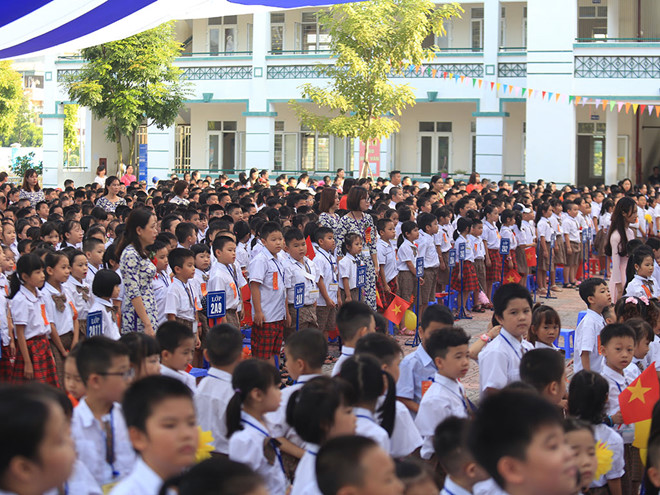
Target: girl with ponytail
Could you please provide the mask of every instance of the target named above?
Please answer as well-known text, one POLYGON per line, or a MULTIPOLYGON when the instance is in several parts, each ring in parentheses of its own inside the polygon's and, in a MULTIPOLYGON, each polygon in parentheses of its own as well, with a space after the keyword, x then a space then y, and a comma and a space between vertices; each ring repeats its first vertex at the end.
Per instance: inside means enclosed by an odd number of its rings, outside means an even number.
POLYGON ((271 437, 264 417, 265 413, 277 411, 281 397, 279 371, 267 361, 249 359, 238 364, 232 376, 233 395, 228 404, 226 413, 227 433, 229 440, 229 458, 248 465, 266 481, 270 495, 284 495, 289 487, 277 440, 271 437))
MULTIPOLYGON (((419 228, 415 222, 409 220, 403 222, 401 226, 401 233, 398 237, 397 244, 397 249, 398 289, 398 296, 407 301, 411 300, 415 292, 416 284, 416 259, 418 256, 418 248, 416 243, 419 238, 419 228)), ((400 334, 410 336, 415 335, 415 329, 406 329, 403 320, 400 325, 400 334)), ((420 279, 420 284, 424 284, 424 279, 420 279)))

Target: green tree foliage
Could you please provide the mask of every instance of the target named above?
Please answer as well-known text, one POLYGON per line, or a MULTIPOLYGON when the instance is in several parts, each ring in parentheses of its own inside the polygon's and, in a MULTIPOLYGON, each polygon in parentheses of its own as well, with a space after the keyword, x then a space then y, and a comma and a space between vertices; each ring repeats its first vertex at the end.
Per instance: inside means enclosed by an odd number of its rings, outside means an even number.
POLYGON ((64 112, 65 116, 63 124, 63 149, 66 163, 70 166, 76 166, 79 162, 79 142, 77 134, 78 113, 79 105, 73 104, 64 105, 64 112))
MULTIPOLYGON (((439 36, 447 35, 442 23, 451 17, 459 17, 463 9, 456 3, 436 6, 432 0, 371 0, 362 2, 338 4, 319 14, 319 21, 331 34, 331 50, 336 59, 336 64, 319 66, 319 70, 331 81, 324 87, 307 84, 302 85, 302 96, 330 111, 331 117, 317 114, 296 101, 290 102, 302 123, 316 131, 342 137, 358 138, 365 143, 386 137, 399 130, 400 125, 394 116, 400 116, 403 110, 416 104, 413 88, 406 84, 393 84, 389 77, 402 74, 411 66, 417 67, 433 59, 437 46, 423 48, 423 41, 432 33, 439 36)), ((368 171, 366 156, 361 175, 366 175, 368 171)))
POLYGON ((0 61, 0 136, 4 136, 12 131, 23 99, 22 76, 16 71, 12 69, 10 61, 0 61))
POLYGON ((162 129, 173 124, 188 93, 187 85, 180 81, 180 70, 172 64, 181 51, 181 44, 175 40, 173 23, 166 23, 148 31, 120 40, 84 49, 81 54, 87 62, 79 73, 66 79, 63 83, 71 99, 89 108, 97 119, 107 119, 106 136, 108 141, 116 143, 119 162, 134 164, 136 135, 137 128, 146 121, 162 129), (128 153, 123 153, 122 136, 128 139, 128 153))
POLYGON ((39 162, 38 164, 34 164, 35 153, 31 151, 28 155, 16 157, 14 161, 11 166, 12 172, 18 177, 23 177, 26 171, 31 168, 35 170, 40 177, 43 172, 43 162, 39 162))
POLYGON ((20 144, 24 147, 41 147, 43 144, 43 128, 36 124, 38 116, 36 112, 32 109, 30 102, 27 96, 23 93, 17 115, 15 119, 14 123, 7 133, 0 135, 0 146, 6 147, 16 143, 20 144))

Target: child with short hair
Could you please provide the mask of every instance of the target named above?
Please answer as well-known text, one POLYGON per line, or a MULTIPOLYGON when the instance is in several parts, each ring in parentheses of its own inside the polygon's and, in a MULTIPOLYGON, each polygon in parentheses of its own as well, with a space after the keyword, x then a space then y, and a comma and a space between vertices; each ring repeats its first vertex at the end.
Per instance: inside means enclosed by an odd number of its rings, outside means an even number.
POLYGON ((574 288, 576 285, 576 276, 581 257, 581 249, 580 226, 576 218, 579 212, 578 206, 573 201, 565 201, 563 207, 564 212, 561 215, 561 226, 564 239, 564 244, 566 251, 566 262, 564 270, 564 274, 565 282, 563 286, 566 288, 574 288))
MULTIPOLYGON (((232 386, 235 392, 228 404, 226 414, 229 443, 229 459, 247 464, 265 479, 270 495, 284 495, 288 489, 288 482, 282 461, 280 451, 268 429, 264 414, 275 411, 279 406, 281 397, 279 372, 273 365, 266 361, 255 359, 249 359, 237 364, 232 377, 232 386)), ((265 244, 268 250, 268 238, 265 244)))
POLYGON ((225 314, 224 321, 240 330, 240 323, 242 319, 243 305, 241 294, 241 289, 247 284, 239 265, 236 260, 236 242, 228 236, 223 235, 221 236, 216 236, 213 242, 213 250, 217 263, 214 264, 211 270, 208 286, 208 291, 213 292, 223 290, 225 291, 225 314))
POLYGON ((604 308, 602 313, 603 319, 604 319, 606 324, 608 324, 615 323, 617 319, 616 316, 613 304, 610 304, 604 308))
POLYGON ((420 213, 417 218, 417 223, 419 231, 418 245, 419 255, 424 258, 424 282, 420 288, 420 294, 419 313, 418 317, 422 317, 425 310, 428 306, 429 301, 435 301, 436 287, 440 263, 439 256, 434 243, 434 236, 438 233, 439 229, 437 218, 430 213, 420 213))
POLYGON ((161 241, 157 240, 146 250, 152 254, 152 261, 156 267, 156 275, 152 283, 157 311, 157 322, 158 326, 168 320, 165 311, 165 306, 168 289, 171 284, 171 280, 167 272, 168 264, 169 246, 161 241))
POLYGON ((598 337, 605 324, 602 314, 602 310, 611 304, 609 288, 603 279, 592 277, 582 282, 579 287, 580 298, 588 305, 587 313, 576 327, 574 343, 575 352, 574 369, 576 373, 583 369, 600 372, 602 368, 602 360, 598 348, 598 337))
POLYGON ((94 302, 89 311, 87 319, 87 336, 100 335, 104 335, 114 340, 119 340, 120 336, 118 314, 118 309, 113 303, 113 299, 117 298, 120 290, 121 280, 118 274, 111 270, 103 269, 97 271, 92 284, 92 291, 94 295, 94 302), (100 326, 96 326, 92 327, 90 324, 100 313, 100 326))
POLYGON ((553 404, 560 405, 566 393, 566 371, 563 355, 550 348, 537 348, 524 354, 520 363, 520 377, 522 382, 527 383, 532 386, 544 397, 553 404))
MULTIPOLYGON (((486 289, 487 278, 485 260, 486 254, 486 250, 482 236, 484 227, 482 221, 476 217, 474 220, 467 239, 473 246, 474 260, 474 266, 479 286, 477 293, 486 289)), ((485 310, 482 304, 476 300, 472 309, 473 312, 484 312, 485 310)))
POLYGON ((340 281, 340 292, 342 304, 351 301, 357 301, 361 298, 357 286, 357 267, 366 264, 362 256, 363 238, 359 235, 353 232, 346 234, 341 249, 343 256, 338 262, 338 268, 340 281))
POLYGON ((440 265, 437 284, 442 288, 443 292, 449 283, 449 252, 452 248, 453 232, 453 228, 451 224, 451 211, 447 208, 443 207, 436 210, 434 213, 438 219, 439 231, 434 237, 434 242, 439 253, 440 265))
POLYGON ((327 227, 319 227, 316 232, 316 240, 318 245, 317 254, 313 260, 316 265, 319 275, 318 285, 320 294, 317 300, 316 311, 318 325, 327 340, 329 333, 335 329, 336 315, 337 314, 339 282, 338 275, 338 266, 335 254, 335 240, 333 230, 327 227))
POLYGON ((195 349, 201 346, 197 332, 197 311, 199 304, 195 293, 190 283, 195 274, 194 256, 191 250, 180 248, 175 248, 168 256, 168 261, 171 268, 174 273, 174 278, 171 285, 168 288, 165 304, 164 312, 166 313, 168 321, 176 321, 183 325, 194 333, 195 341, 195 349))
POLYGON ((74 410, 71 429, 79 458, 86 466, 99 485, 109 491, 110 487, 132 471, 136 460, 135 453, 131 445, 120 401, 133 375, 126 346, 120 342, 101 336, 94 336, 80 343, 76 364, 81 378, 86 388, 86 394, 74 410))
POLYGON ((136 380, 153 375, 160 374, 160 348, 157 339, 142 332, 130 332, 121 336, 120 341, 126 345, 129 350, 129 357, 131 365, 134 371, 136 380))
POLYGON ((90 237, 83 242, 82 250, 87 258, 88 266, 86 281, 89 286, 93 284, 94 277, 98 271, 103 267, 103 259, 106 248, 104 242, 94 237, 90 237))
POLYGON ((468 446, 476 460, 506 493, 516 495, 568 495, 577 492, 577 467, 570 447, 565 443, 561 415, 556 408, 550 407, 545 399, 525 391, 505 390, 485 398, 477 412, 469 435, 468 446))
POLYGON ((397 266, 396 251, 392 243, 395 238, 395 232, 394 223, 389 219, 379 219, 376 223, 379 238, 376 243, 377 257, 379 265, 377 281, 377 287, 379 291, 381 299, 383 312, 389 307, 395 296, 398 290, 398 271, 397 266))
POLYGON ((561 325, 560 317, 556 310, 550 306, 544 305, 537 303, 533 311, 531 327, 528 333, 527 339, 536 349, 547 348, 557 351, 560 351, 553 343, 559 336, 561 325))
POLYGON ((479 353, 478 358, 480 373, 480 390, 482 395, 487 395, 519 379, 519 368, 522 355, 533 348, 525 338, 530 326, 532 317, 532 299, 528 290, 518 284, 506 284, 497 289, 493 298, 494 317, 501 326, 500 334, 479 353))
POLYGON ((425 464, 411 460, 395 460, 396 466, 396 477, 403 483, 404 487, 403 495, 438 495, 438 486, 434 478, 434 474, 430 468, 425 464))
POLYGON ((421 320, 421 328, 419 334, 421 342, 414 352, 406 355, 400 363, 400 374, 397 383, 397 399, 405 405, 414 417, 417 413, 424 393, 430 387, 437 370, 433 360, 429 355, 426 348, 426 343, 430 335, 436 331, 452 327, 454 323, 454 318, 451 312, 446 306, 439 304, 428 306, 421 320))
POLYGON ((86 394, 85 386, 77 369, 76 360, 80 346, 78 344, 72 348, 65 358, 64 367, 64 389, 73 407, 77 406, 80 400, 86 394))
POLYGON ((421 451, 421 458, 428 459, 433 455, 433 437, 436 427, 445 419, 450 416, 465 418, 471 417, 474 407, 468 399, 460 379, 464 377, 469 369, 468 343, 470 339, 462 328, 453 327, 432 333, 428 338, 426 345, 427 351, 437 369, 431 385, 423 396, 415 419, 415 423, 424 440, 421 451))
POLYGON ((156 338, 159 344, 161 352, 161 359, 160 374, 170 376, 181 381, 185 384, 194 392, 196 388, 196 381, 194 377, 187 372, 191 363, 194 352, 195 340, 195 336, 189 328, 177 321, 168 321, 159 327, 156 333, 156 338))
POLYGON ((274 356, 279 355, 281 350, 285 323, 290 320, 286 299, 286 290, 284 276, 284 266, 279 257, 283 242, 282 228, 275 222, 267 222, 260 228, 260 235, 264 248, 257 255, 253 257, 248 269, 250 280, 253 326, 251 334, 251 347, 252 355, 256 358, 269 360, 274 365, 274 356))
POLYGON ((356 343, 362 336, 375 331, 375 320, 372 309, 364 303, 353 301, 349 301, 340 306, 337 316, 337 326, 342 342, 341 354, 334 366, 332 372, 332 376, 336 376, 340 371, 344 361, 353 355, 356 343))
POLYGON ((190 249, 197 241, 197 229, 193 223, 189 222, 181 222, 175 226, 175 233, 178 243, 177 247, 179 248, 190 249))
POLYGON ((86 282, 86 278, 88 269, 87 258, 83 252, 76 249, 67 250, 70 267, 70 275, 67 281, 63 284, 64 290, 67 296, 72 302, 78 316, 77 320, 79 324, 80 339, 86 337, 86 328, 87 316, 93 300, 91 285, 86 282))
POLYGON ((203 430, 211 432, 214 440, 213 444, 215 452, 225 455, 229 453, 228 446, 227 425, 225 416, 228 403, 234 391, 232 387, 232 374, 242 357, 242 335, 237 328, 227 323, 214 326, 210 329, 205 343, 204 356, 210 364, 207 377, 203 378, 199 384, 195 393, 195 403, 198 421, 203 430))
MULTIPOLYGON (((411 301, 415 294, 415 288, 417 283, 416 272, 416 260, 419 256, 418 241, 420 233, 417 224, 412 221, 405 221, 401 226, 401 233, 398 237, 397 242, 397 256, 398 282, 398 291, 397 295, 406 301, 411 301)), ((416 329, 406 329, 403 319, 400 325, 400 335, 414 335, 416 329)), ((423 277, 418 283, 424 285, 423 277)))
MULTIPOLYGON (((474 244, 469 242, 467 238, 472 227, 472 221, 467 218, 459 218, 457 222, 457 227, 454 233, 455 247, 457 255, 457 263, 452 272, 451 289, 458 292, 462 290, 461 299, 464 309, 467 302, 469 293, 473 292, 473 300, 477 301, 478 291, 478 281, 476 272, 473 264, 474 260, 474 244), (461 245, 465 245, 465 258, 462 265, 458 259, 458 255, 461 245)), ((467 316, 471 314, 466 311, 467 316)))

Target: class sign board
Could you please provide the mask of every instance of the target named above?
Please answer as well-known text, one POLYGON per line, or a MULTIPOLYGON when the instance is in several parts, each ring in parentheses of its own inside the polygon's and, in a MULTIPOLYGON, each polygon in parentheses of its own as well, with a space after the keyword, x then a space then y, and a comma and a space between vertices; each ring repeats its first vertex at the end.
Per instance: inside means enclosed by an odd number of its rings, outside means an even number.
POLYGON ((458 257, 459 261, 464 261, 466 258, 466 247, 465 243, 463 243, 458 246, 458 257))
POLYGON ((510 239, 508 239, 502 238, 500 242, 500 247, 499 251, 501 255, 505 256, 509 254, 510 250, 510 239))
POLYGON ((101 311, 96 311, 88 314, 87 321, 87 326, 86 333, 87 337, 99 336, 102 335, 102 316, 101 311))
POLYGON ((424 275, 424 259, 423 257, 420 257, 416 258, 416 277, 421 279, 424 275))
POLYGON ((294 289, 294 308, 299 309, 303 307, 305 302, 305 282, 301 283, 295 284, 294 289))
POLYGON ((366 284, 366 265, 361 265, 357 267, 356 282, 356 286, 359 288, 364 287, 366 284))
POLYGON ((450 267, 451 267, 455 266, 456 262, 456 250, 452 248, 452 249, 449 250, 448 259, 448 263, 450 267))
POLYGON ((207 293, 207 318, 211 319, 224 317, 226 313, 226 295, 225 291, 215 291, 207 293))

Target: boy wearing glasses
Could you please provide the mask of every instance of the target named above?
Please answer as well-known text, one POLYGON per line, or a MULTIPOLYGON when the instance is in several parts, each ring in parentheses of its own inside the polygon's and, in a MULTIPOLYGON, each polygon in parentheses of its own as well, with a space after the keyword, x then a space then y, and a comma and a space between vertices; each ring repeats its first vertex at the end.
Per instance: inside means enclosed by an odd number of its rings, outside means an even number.
POLYGON ((130 364, 128 348, 122 343, 103 336, 94 336, 80 343, 76 363, 80 376, 86 388, 86 395, 74 410, 71 428, 79 459, 84 463, 99 485, 107 492, 109 488, 131 472, 136 460, 136 456, 130 441, 120 402, 134 374, 130 364))

